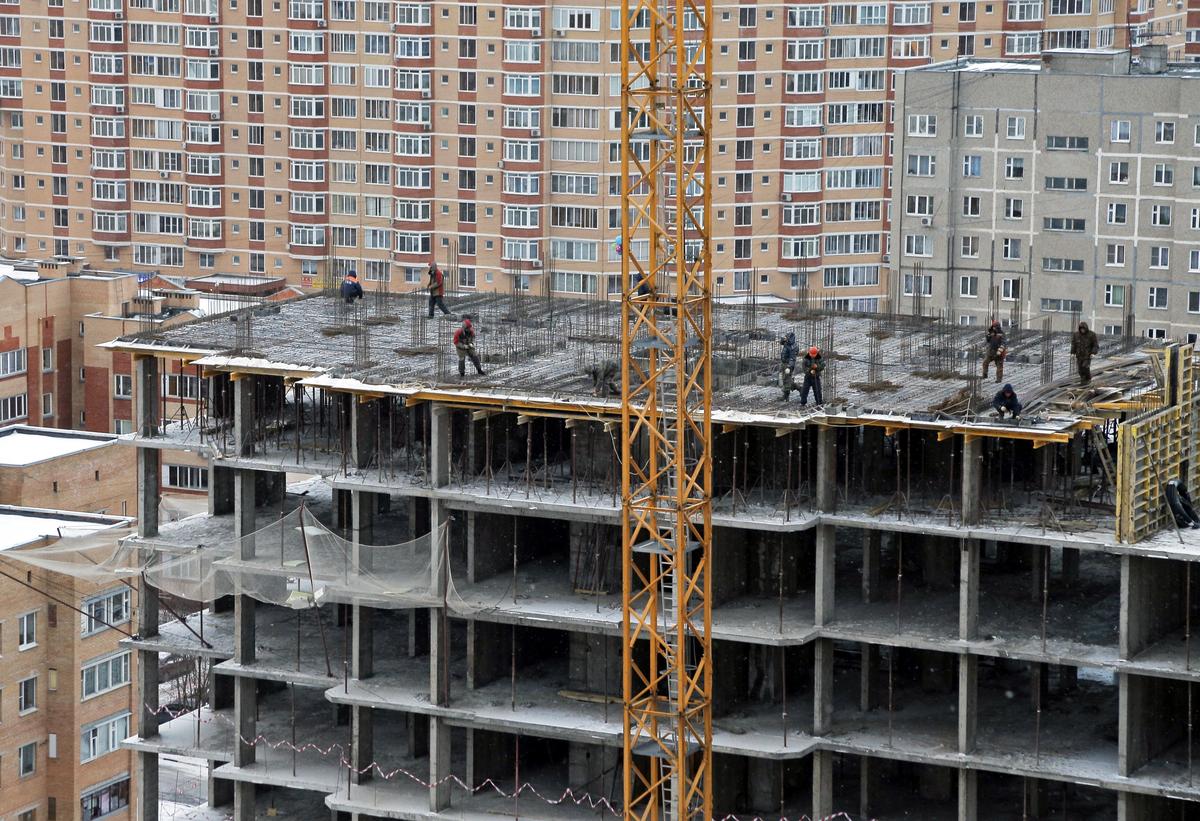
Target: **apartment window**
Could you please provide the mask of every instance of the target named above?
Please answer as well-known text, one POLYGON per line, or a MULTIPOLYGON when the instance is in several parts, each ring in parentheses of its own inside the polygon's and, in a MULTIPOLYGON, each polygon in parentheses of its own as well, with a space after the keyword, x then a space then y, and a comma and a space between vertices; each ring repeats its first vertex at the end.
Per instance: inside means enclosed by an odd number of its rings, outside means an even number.
POLYGON ((1129 143, 1131 139, 1131 122, 1126 120, 1113 120, 1110 124, 1110 142, 1119 143, 1129 143))
POLYGON ((968 195, 963 197, 962 215, 969 217, 978 217, 981 213, 981 200, 980 196, 968 195))
POLYGON ((1023 200, 1015 198, 1005 198, 1005 219, 1021 219, 1023 216, 1023 200))
POLYGON ((1168 287, 1154 286, 1149 288, 1147 292, 1148 296, 1148 308, 1156 310, 1166 310, 1168 307, 1168 287))
POLYGON ((127 685, 130 680, 130 654, 128 650, 115 655, 98 660, 85 663, 81 670, 81 698, 85 700, 99 694, 127 685))
POLYGON ((1129 161, 1112 161, 1109 165, 1109 173, 1110 183, 1115 184, 1126 184, 1129 179, 1129 161))
POLYGON ((1158 227, 1166 227, 1171 225, 1172 221, 1172 205, 1151 205, 1151 225, 1158 227))
POLYGON ((25 348, 18 348, 14 350, 0 353, 0 378, 3 378, 25 372, 27 367, 27 353, 25 348))
POLYGON ((915 234, 909 234, 904 236, 905 254, 909 256, 932 256, 933 244, 929 235, 915 234))
POLYGON ((1170 249, 1165 246, 1152 246, 1150 249, 1150 267, 1162 269, 1169 268, 1170 260, 1170 249))
POLYGON ((937 135, 937 115, 929 114, 908 115, 908 128, 907 132, 908 136, 927 137, 932 137, 937 135))
POLYGON ((1069 150, 1078 151, 1087 151, 1089 146, 1089 141, 1087 137, 1073 136, 1058 136, 1052 135, 1047 137, 1047 149, 1065 151, 1069 150))
POLYGON ((1155 142, 1159 144, 1172 144, 1175 140, 1175 123, 1166 121, 1156 121, 1155 126, 1155 142))
POLYGON ((1055 257, 1043 257, 1042 269, 1047 272, 1058 273, 1081 273, 1084 269, 1084 261, 1081 259, 1075 259, 1055 257))
POLYGON ((983 118, 979 115, 967 115, 964 120, 964 136, 973 138, 982 137, 983 133, 983 118))
POLYGON ((1041 310, 1045 312, 1072 313, 1078 314, 1082 312, 1082 301, 1062 298, 1042 298, 1040 302, 1041 310))
POLYGON ((1166 329, 1159 327, 1153 327, 1145 329, 1145 338, 1162 340, 1166 338, 1166 329))
POLYGON ((928 296, 932 295, 932 275, 921 275, 905 274, 903 281, 903 295, 910 296, 917 292, 922 296, 928 296))
POLYGON ((910 176, 933 176, 936 169, 936 158, 932 155, 926 155, 914 154, 907 157, 907 174, 910 176))
POLYGON ((1109 203, 1106 208, 1107 218, 1107 223, 1113 225, 1122 225, 1127 223, 1127 218, 1128 206, 1124 203, 1109 203))
MULTIPOLYGON (((81 732, 80 761, 84 763, 119 749, 120 744, 130 733, 130 712, 124 712, 117 715, 108 717, 98 721, 83 725, 81 732)), ((86 819, 93 817, 84 815, 86 819)))
POLYGON ((98 819, 128 807, 130 799, 129 792, 130 780, 127 774, 107 783, 93 788, 82 794, 81 799, 82 818, 87 819, 98 819))
POLYGON ((1200 313, 1200 291, 1188 291, 1188 307, 1187 309, 1189 313, 1200 313))
MULTIPOLYGON (((36 772, 37 754, 37 742, 32 742, 22 745, 19 749, 19 774, 22 778, 30 776, 36 772)), ((31 813, 30 818, 36 818, 31 813)))
POLYGON ((963 157, 963 176, 967 178, 977 178, 981 176, 982 157, 978 155, 967 155, 963 157))
POLYGON ((18 711, 21 716, 37 710, 37 687, 38 677, 34 675, 19 681, 18 686, 18 711))
POLYGON ((966 297, 974 298, 978 296, 978 276, 960 276, 959 281, 959 296, 966 297))
POLYGON ((123 588, 86 599, 81 608, 81 634, 87 636, 97 633, 111 626, 116 626, 129 621, 130 615, 130 592, 128 588, 123 588))
POLYGON ((1024 139, 1026 131, 1026 118, 1018 116, 1008 116, 1006 123, 1006 135, 1008 139, 1024 139))
POLYGON ((1116 284, 1105 284, 1104 295, 1104 304, 1108 307, 1124 307, 1125 303, 1126 289, 1126 285, 1116 284))
POLYGON ((1106 245, 1106 265, 1117 267, 1124 266, 1126 259, 1126 249, 1125 245, 1111 243, 1106 245))
POLYGON ((1085 220, 1081 218, 1051 217, 1047 217, 1043 219, 1043 228, 1048 231, 1071 232, 1083 232, 1085 229, 1085 220))
POLYGON ((1005 159, 1005 175, 1006 179, 1019 179, 1024 177, 1024 159, 1019 157, 1009 157, 1005 159))
POLYGON ((1035 21, 1043 19, 1042 0, 1008 0, 1006 10, 1007 20, 1012 22, 1025 21, 1035 21))
POLYGON ((25 650, 36 646, 37 642, 37 611, 24 614, 18 617, 18 650, 25 650))
POLYGON ((1169 186, 1174 184, 1174 171, 1173 166, 1166 163, 1156 163, 1154 169, 1154 185, 1169 186))
POLYGON ((960 256, 964 258, 978 258, 979 254, 979 238, 976 236, 962 236, 960 242, 960 256))
POLYGON ((1002 257, 1007 260, 1017 260, 1021 259, 1022 242, 1019 238, 1004 238, 1002 241, 1002 257))

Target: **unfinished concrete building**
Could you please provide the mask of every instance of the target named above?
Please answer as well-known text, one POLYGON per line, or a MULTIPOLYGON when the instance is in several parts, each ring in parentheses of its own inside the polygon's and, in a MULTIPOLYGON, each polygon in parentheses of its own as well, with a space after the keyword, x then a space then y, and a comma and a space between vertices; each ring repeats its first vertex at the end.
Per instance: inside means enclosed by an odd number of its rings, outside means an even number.
MULTIPOLYGON (((581 818, 619 815, 622 715, 618 428, 621 401, 587 371, 617 357, 619 306, 600 301, 479 294, 452 307, 474 317, 487 376, 458 379, 448 320, 426 320, 420 298, 380 295, 359 308, 322 294, 281 306, 120 339, 110 346, 133 357, 143 518, 138 542, 150 561, 135 649, 206 657, 215 661, 210 703, 180 714, 157 710, 154 663, 139 664, 144 709, 138 737, 143 818, 154 821, 158 756, 185 754, 212 762, 210 798, 246 821, 273 805, 304 818, 581 818), (155 521, 161 451, 183 446, 210 458, 209 513, 168 524, 155 521), (160 371, 178 366, 204 380, 201 412, 177 423, 158 392, 160 371), (158 592, 201 600, 186 621, 157 622, 158 592)), ((1020 423, 998 422, 987 412, 996 386, 978 382, 977 331, 916 316, 833 314, 742 306, 716 308, 712 564, 715 817, 989 818, 1154 819, 1194 817, 1200 792, 1192 771, 1194 700, 1191 565, 1200 554, 1200 531, 1175 528, 1161 497, 1168 480, 1197 480, 1194 374, 1189 345, 1149 348, 1129 337, 1104 337, 1090 388, 1078 388, 1063 336, 1015 331, 1006 374, 1027 408, 1020 423), (788 330, 826 350, 825 406, 785 405, 776 386, 779 336, 788 330)))

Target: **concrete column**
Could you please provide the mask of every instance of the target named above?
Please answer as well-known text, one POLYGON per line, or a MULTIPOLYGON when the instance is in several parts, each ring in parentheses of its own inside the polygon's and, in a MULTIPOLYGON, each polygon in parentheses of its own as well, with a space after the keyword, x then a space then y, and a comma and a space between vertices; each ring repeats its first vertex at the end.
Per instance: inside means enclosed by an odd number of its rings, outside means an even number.
POLYGON ((980 573, 980 541, 973 539, 963 539, 960 546, 959 611, 959 639, 966 641, 978 638, 980 573))
POLYGON ((207 805, 212 808, 225 807, 234 801, 234 793, 233 782, 224 778, 219 778, 214 775, 214 770, 224 762, 209 760, 207 764, 207 805))
POLYGON ((831 730, 834 711, 834 672, 833 665, 834 645, 831 639, 816 639, 814 643, 814 695, 813 734, 817 736, 825 735, 831 730))
POLYGON ((234 499, 234 470, 214 464, 209 467, 209 494, 208 499, 210 515, 223 515, 233 513, 235 508, 234 499))
POLYGON ((880 571, 882 532, 877 530, 864 530, 863 537, 862 597, 864 603, 871 603, 879 599, 882 591, 880 571))
POLYGON ((1081 559, 1081 550, 1077 548, 1064 548, 1062 550, 1062 584, 1067 587, 1072 587, 1078 583, 1080 571, 1081 559))
MULTIPOLYGON (((365 491, 351 491, 351 534, 354 566, 364 570, 371 570, 371 552, 361 548, 372 542, 372 532, 378 507, 378 495, 365 491)), ((373 675, 374 648, 373 643, 374 608, 355 604, 351 606, 351 625, 352 647, 350 675, 356 679, 368 678, 373 675)), ((351 709, 351 756, 353 782, 359 784, 372 780, 373 771, 361 771, 374 760, 373 709, 354 705, 351 709)), ((353 419, 360 417, 356 411, 353 419)))
POLYGON ((859 756, 860 768, 859 783, 860 787, 859 808, 859 815, 869 819, 872 815, 872 798, 876 774, 872 759, 867 756, 859 756))
POLYGON ((964 755, 974 753, 976 746, 978 702, 977 680, 978 676, 978 657, 970 654, 959 655, 958 682, 958 752, 964 755))
POLYGON ((960 504, 962 525, 970 527, 978 524, 981 518, 982 502, 981 496, 982 486, 982 438, 966 435, 963 439, 963 456, 961 497, 960 504))
POLYGON ((771 758, 749 757, 747 771, 748 771, 747 784, 751 805, 757 808, 762 808, 779 806, 781 795, 781 762, 771 758))
POLYGON ((861 661, 860 696, 860 709, 865 712, 876 709, 880 703, 880 695, 878 682, 880 665, 880 648, 876 645, 864 643, 860 645, 861 661))
POLYGON ((234 399, 233 419, 234 439, 234 456, 251 456, 254 452, 252 438, 254 411, 255 377, 248 375, 238 375, 231 383, 234 399))
MULTIPOLYGON (((501 648, 508 649, 511 643, 508 639, 512 627, 504 625, 472 619, 467 622, 467 655, 468 659, 467 684, 468 689, 477 689, 507 674, 508 667, 501 653, 501 648)), ((571 633, 572 638, 579 634, 571 633)))
POLYGON ((964 769, 958 770, 958 821, 978 821, 978 779, 976 770, 964 769))
MULTIPOLYGON (((234 739, 234 765, 239 767, 254 764, 256 749, 250 742, 256 737, 257 696, 255 679, 237 675, 233 680, 234 720, 238 737, 234 739)), ((248 560, 254 558, 254 544, 252 539, 244 538, 256 530, 256 478, 254 470, 234 470, 234 514, 235 536, 238 540, 237 559, 248 560)), ((240 664, 249 664, 255 660, 256 621, 256 601, 247 595, 239 593, 234 596, 234 660, 240 664)), ((236 781, 234 785, 234 821, 254 821, 256 812, 255 787, 251 782, 236 781)), ((235 396, 235 404, 240 402, 244 408, 249 403, 241 402, 243 382, 233 383, 239 389, 235 396)))
POLYGON ((1049 580, 1047 573, 1047 561, 1050 550, 1049 546, 1043 545, 1031 545, 1031 567, 1030 598, 1031 602, 1042 602, 1043 593, 1049 580))
POLYGON ((837 460, 836 447, 837 431, 831 427, 822 425, 817 428, 817 461, 815 483, 817 509, 822 512, 832 512, 836 511, 837 479, 837 460))
POLYGON ((350 459, 353 465, 361 470, 367 468, 376 455, 378 430, 377 417, 379 400, 359 401, 357 397, 348 397, 350 404, 350 459))
POLYGON ((372 780, 374 773, 369 769, 363 770, 374 760, 373 729, 373 712, 372 708, 356 705, 351 708, 351 761, 353 769, 352 776, 355 784, 361 784, 372 780))
POLYGON ((161 480, 162 476, 161 451, 155 448, 137 447, 138 494, 138 536, 145 538, 151 538, 158 535, 160 522, 159 509, 161 498, 161 480))
POLYGON ((813 804, 812 815, 814 819, 824 819, 833 814, 833 753, 825 750, 819 750, 812 753, 812 796, 813 804))
POLYGON ((134 379, 136 383, 134 394, 133 420, 139 437, 153 437, 158 435, 161 423, 161 385, 159 361, 156 356, 137 356, 134 360, 134 379))
MULTIPOLYGON (((429 795, 430 810, 436 812, 446 809, 450 803, 451 745, 451 729, 441 717, 436 715, 429 718, 429 760, 431 789, 429 795)), ((449 702, 449 675, 447 654, 449 650, 448 617, 441 609, 430 609, 430 698, 433 705, 446 706, 449 702)), ((449 484, 451 414, 448 408, 432 405, 429 409, 431 414, 429 455, 431 485, 435 490, 449 484)), ((430 524, 434 587, 441 591, 448 580, 444 559, 448 551, 449 511, 444 501, 435 496, 430 500, 430 524)))

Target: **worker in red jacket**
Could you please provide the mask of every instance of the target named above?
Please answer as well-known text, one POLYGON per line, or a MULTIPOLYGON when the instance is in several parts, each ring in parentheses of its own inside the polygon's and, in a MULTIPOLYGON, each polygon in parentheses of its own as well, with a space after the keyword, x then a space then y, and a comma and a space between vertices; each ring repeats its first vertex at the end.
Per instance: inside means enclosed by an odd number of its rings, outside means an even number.
POLYGON ((460 377, 465 377, 465 360, 469 357, 479 375, 485 374, 475 348, 475 333, 471 319, 468 317, 463 319, 461 326, 456 330, 453 336, 453 343, 458 355, 458 370, 460 377))
POLYGON ((444 303, 444 276, 433 260, 429 263, 427 288, 429 292, 428 318, 433 318, 435 307, 439 308, 446 315, 452 315, 444 303))

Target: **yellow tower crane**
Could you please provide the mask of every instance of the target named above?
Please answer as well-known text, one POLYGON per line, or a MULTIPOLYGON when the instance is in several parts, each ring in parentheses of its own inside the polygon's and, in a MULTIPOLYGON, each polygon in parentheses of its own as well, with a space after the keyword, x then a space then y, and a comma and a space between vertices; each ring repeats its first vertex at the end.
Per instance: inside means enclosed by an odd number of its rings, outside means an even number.
POLYGON ((709 819, 712 811, 711 744, 711 611, 710 607, 711 473, 711 198, 706 174, 710 149, 712 70, 711 0, 622 0, 622 237, 622 507, 624 770, 624 812, 627 819, 709 819))

